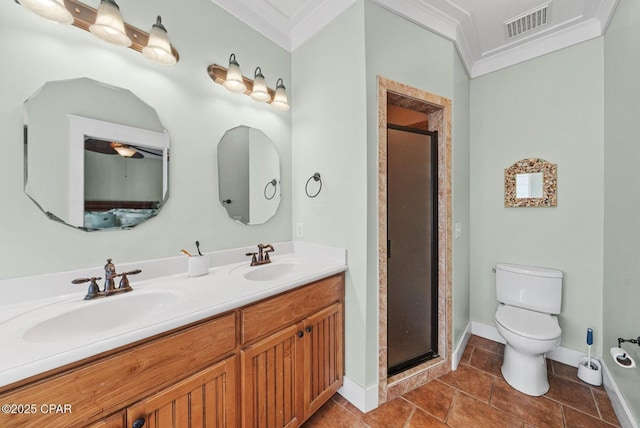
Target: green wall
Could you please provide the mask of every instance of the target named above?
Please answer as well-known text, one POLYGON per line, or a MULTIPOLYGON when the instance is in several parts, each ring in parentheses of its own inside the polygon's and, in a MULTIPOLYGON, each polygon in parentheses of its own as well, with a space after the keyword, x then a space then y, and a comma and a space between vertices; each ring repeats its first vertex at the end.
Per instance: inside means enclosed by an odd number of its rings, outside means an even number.
POLYGON ((454 349, 464 337, 464 333, 470 321, 470 237, 471 233, 470 222, 470 82, 463 64, 458 55, 454 55, 454 70, 452 114, 452 152, 453 229, 454 233, 453 248, 453 342, 454 349), (455 237, 456 224, 460 226, 461 230, 460 236, 455 237))
POLYGON ((368 379, 365 371, 367 356, 364 350, 375 333, 375 320, 367 319, 366 256, 367 243, 366 228, 366 95, 363 77, 365 72, 364 31, 364 2, 359 1, 330 23, 317 34, 292 53, 292 70, 295 89, 292 102, 293 118, 293 196, 294 200, 293 223, 304 223, 304 237, 298 239, 347 249, 349 270, 346 275, 346 330, 345 369, 348 376, 363 387, 368 379), (320 195, 312 199, 305 195, 305 183, 316 171, 321 174, 323 185, 320 195))
MULTIPOLYGON (((464 211, 468 209, 468 80, 452 43, 391 13, 370 1, 360 0, 292 53, 292 70, 295 81, 293 124, 293 154, 294 198, 293 223, 303 222, 304 226, 304 240, 348 248, 349 265, 346 302, 346 375, 365 389, 376 385, 378 378, 378 224, 378 198, 377 75, 383 76, 451 99, 459 96, 459 101, 454 100, 454 134, 461 138, 453 143, 460 160, 454 159, 455 202, 454 207, 461 223, 468 221, 464 211), (304 183, 316 170, 322 174, 324 184, 322 193, 312 200, 304 195, 304 183)), ((455 303, 461 314, 456 319, 456 340, 468 322, 468 236, 453 247, 460 262, 454 273, 461 286, 455 303)))
POLYGON ((564 274, 562 311, 558 319, 563 332, 561 345, 584 352, 586 348, 586 328, 594 328, 594 353, 602 354, 603 328, 602 302, 603 290, 603 220, 604 215, 603 172, 604 138, 603 39, 599 38, 471 80, 471 87, 471 290, 471 320, 494 326, 494 314, 497 306, 493 268, 497 262, 503 262, 560 269, 564 274), (504 169, 522 158, 538 157, 558 165, 558 206, 554 208, 504 208, 504 169))
MULTIPOLYGON (((640 334, 640 251, 638 245, 640 241, 640 229, 637 224, 640 216, 640 202, 638 195, 640 188, 640 178, 637 173, 637 162, 640 157, 640 145, 638 141, 638 119, 640 115, 640 79, 640 50, 637 45, 640 38, 640 5, 637 1, 621 0, 614 17, 605 36, 605 123, 605 153, 604 260, 604 352, 607 363, 636 420, 640 422, 640 369, 625 369, 617 366, 609 356, 609 348, 617 345, 617 338, 637 338, 640 334)), ((635 360, 636 364, 640 363, 640 347, 632 344, 622 345, 635 360)))
POLYGON ((291 240, 291 112, 278 112, 247 97, 230 93, 220 85, 214 84, 207 74, 208 65, 214 63, 227 66, 230 53, 235 53, 245 75, 249 77, 257 65, 261 67, 272 88, 279 76, 290 86, 291 79, 291 55, 208 0, 190 0, 179 2, 169 0, 147 1, 119 0, 125 21, 147 31, 159 13, 181 58, 177 65, 169 67, 152 63, 133 50, 111 45, 78 28, 49 22, 30 12, 13 1, 0 3, 0 49, 7 59, 0 68, 0 186, 3 202, 0 218, 0 279, 63 271, 102 265, 108 256, 117 263, 130 262, 178 255, 180 248, 192 246, 197 238, 205 251, 291 240), (171 138, 171 155, 169 179, 169 200, 157 216, 131 230, 87 233, 49 220, 23 192, 23 102, 48 81, 78 78, 86 77, 131 91, 154 108, 171 138), (225 131, 242 124, 262 129, 273 141, 281 157, 282 183, 282 203, 276 216, 264 225, 247 227, 230 219, 218 200, 216 146, 225 131))

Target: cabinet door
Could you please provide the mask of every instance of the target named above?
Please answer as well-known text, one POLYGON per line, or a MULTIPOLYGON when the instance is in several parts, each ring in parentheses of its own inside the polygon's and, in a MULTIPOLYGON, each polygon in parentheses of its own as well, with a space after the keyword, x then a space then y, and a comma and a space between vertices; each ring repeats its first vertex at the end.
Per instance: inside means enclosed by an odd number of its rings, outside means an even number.
POLYGON ((342 385, 344 368, 344 353, 343 349, 344 339, 343 304, 339 302, 319 312, 304 320, 304 415, 306 419, 326 402, 342 385))
POLYGON ((127 409, 127 427, 133 427, 136 421, 144 420, 144 428, 211 427, 237 427, 237 421, 237 357, 233 356, 178 383, 161 391, 154 395, 132 406, 127 409))
POLYGON ((285 427, 290 428, 300 425, 302 409, 297 394, 301 387, 302 377, 302 355, 303 333, 301 323, 283 329, 241 351, 242 403, 242 419, 244 428, 263 427, 276 428, 285 427))
POLYGON ((116 414, 88 425, 86 428, 125 428, 125 416, 124 411, 116 414))

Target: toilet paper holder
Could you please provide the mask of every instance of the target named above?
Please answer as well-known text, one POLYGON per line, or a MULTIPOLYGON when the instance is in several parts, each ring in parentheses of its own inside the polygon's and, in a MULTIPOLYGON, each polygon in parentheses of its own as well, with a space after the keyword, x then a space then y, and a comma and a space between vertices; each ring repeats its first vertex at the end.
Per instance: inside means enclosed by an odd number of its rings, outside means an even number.
POLYGON ((640 336, 636 339, 628 339, 618 338, 618 348, 621 348, 621 344, 626 342, 640 345, 640 336))

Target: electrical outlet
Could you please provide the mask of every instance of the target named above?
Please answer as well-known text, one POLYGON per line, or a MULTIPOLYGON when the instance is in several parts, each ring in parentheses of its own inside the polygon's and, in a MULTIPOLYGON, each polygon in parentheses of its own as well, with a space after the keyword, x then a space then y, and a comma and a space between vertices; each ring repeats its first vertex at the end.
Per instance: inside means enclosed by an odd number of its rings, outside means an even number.
POLYGON ((299 222, 300 223, 296 223, 296 237, 302 238, 304 234, 303 225, 303 223, 299 222))
POLYGON ((461 223, 455 223, 455 230, 454 234, 455 238, 459 238, 460 237, 462 232, 462 228, 461 223))

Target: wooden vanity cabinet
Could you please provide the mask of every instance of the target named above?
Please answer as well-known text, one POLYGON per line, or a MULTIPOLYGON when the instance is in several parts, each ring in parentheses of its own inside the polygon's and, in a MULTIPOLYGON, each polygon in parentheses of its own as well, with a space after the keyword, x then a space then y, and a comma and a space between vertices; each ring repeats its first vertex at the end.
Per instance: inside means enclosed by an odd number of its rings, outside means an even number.
POLYGON ((236 416, 237 402, 236 386, 237 382, 237 357, 233 356, 225 360, 145 399, 126 409, 127 427, 133 427, 136 421, 144 421, 144 427, 199 427, 233 427, 237 426, 236 416))
MULTIPOLYGON (((122 411, 140 399, 164 391, 168 391, 184 379, 204 373, 222 359, 235 353, 237 340, 236 313, 233 312, 169 333, 139 344, 129 346, 86 362, 80 362, 62 371, 15 388, 0 392, 0 403, 35 404, 37 411, 30 414, 0 414, 0 428, 79 427, 84 427, 99 420, 98 426, 111 428, 118 427, 118 416, 108 416, 122 411), (71 408, 71 412, 57 413, 40 411, 40 406, 47 403, 68 404, 71 408)), ((234 376, 233 383, 238 381, 234 376)))
POLYGON ((114 428, 133 427, 136 421, 144 422, 143 428, 204 427, 297 427, 333 395, 342 384, 344 353, 343 299, 344 295, 344 274, 338 274, 156 338, 70 366, 47 377, 39 376, 32 381, 21 382, 17 387, 0 388, 0 403, 70 403, 73 411, 68 414, 0 415, 0 427, 73 427, 114 428))
POLYGON ((245 308, 241 311, 242 341, 247 344, 241 351, 241 390, 242 424, 243 428, 256 427, 297 427, 310 416, 342 386, 344 357, 343 347, 344 341, 343 307, 344 285, 344 275, 337 275, 245 308))
POLYGON ((121 428, 127 426, 125 420, 126 422, 126 413, 127 412, 123 411, 118 413, 91 424, 86 427, 89 428, 121 428))

